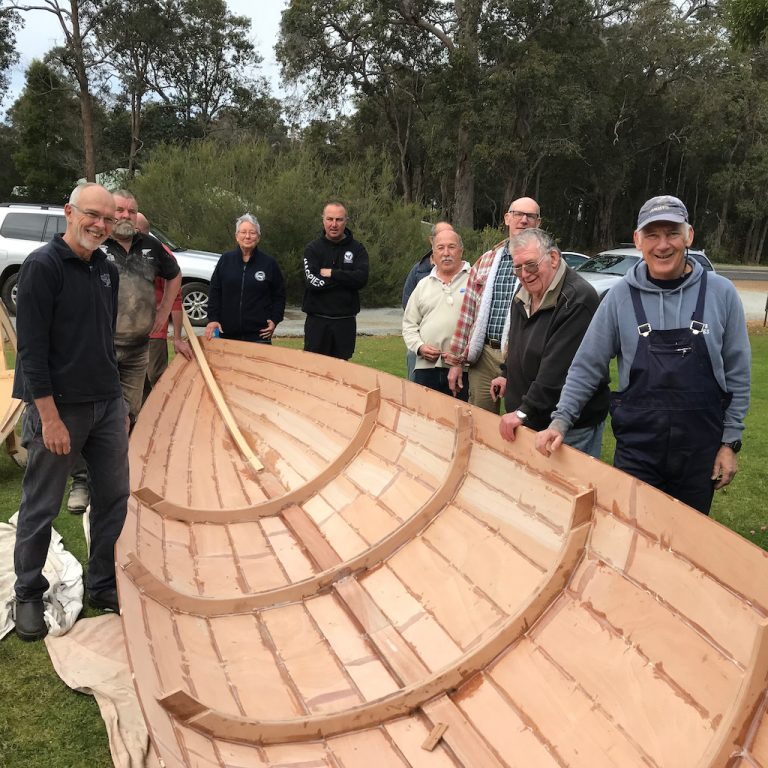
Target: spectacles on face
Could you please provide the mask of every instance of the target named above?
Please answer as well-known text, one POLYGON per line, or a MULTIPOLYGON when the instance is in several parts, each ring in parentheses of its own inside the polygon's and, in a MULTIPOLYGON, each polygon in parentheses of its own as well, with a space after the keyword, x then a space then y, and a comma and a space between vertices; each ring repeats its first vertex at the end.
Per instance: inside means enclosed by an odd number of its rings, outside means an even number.
POLYGON ((81 215, 93 221, 103 221, 105 227, 110 227, 114 225, 116 221, 114 218, 101 215, 94 211, 80 208, 80 207, 74 204, 70 203, 71 207, 79 211, 81 215))
POLYGON ((535 274, 539 272, 540 264, 547 258, 548 254, 544 254, 537 262, 528 262, 518 266, 513 266, 512 270, 515 275, 519 277, 524 269, 527 274, 535 274))
POLYGON ((542 217, 537 213, 533 213, 521 211, 510 209, 507 213, 511 214, 514 219, 521 219, 524 217, 528 220, 537 221, 542 217))

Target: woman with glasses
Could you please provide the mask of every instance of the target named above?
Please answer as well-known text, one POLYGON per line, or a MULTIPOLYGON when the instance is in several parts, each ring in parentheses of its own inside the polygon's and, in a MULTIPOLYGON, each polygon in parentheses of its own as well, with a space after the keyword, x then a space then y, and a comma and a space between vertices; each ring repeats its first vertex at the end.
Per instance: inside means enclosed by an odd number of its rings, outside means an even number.
POLYGON ((212 275, 209 294, 208 309, 209 322, 206 327, 205 336, 210 339, 217 335, 231 339, 270 344, 276 327, 283 319, 286 299, 284 280, 277 261, 257 247, 262 233, 259 223, 253 215, 247 213, 237 219, 235 236, 238 246, 234 250, 223 253, 212 275))

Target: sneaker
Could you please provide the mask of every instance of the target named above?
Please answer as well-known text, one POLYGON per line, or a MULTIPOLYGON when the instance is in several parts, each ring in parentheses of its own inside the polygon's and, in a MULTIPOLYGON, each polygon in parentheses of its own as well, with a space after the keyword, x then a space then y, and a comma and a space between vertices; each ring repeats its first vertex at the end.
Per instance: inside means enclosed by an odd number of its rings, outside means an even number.
POLYGON ((86 510, 90 502, 90 495, 88 485, 80 482, 73 481, 68 500, 67 507, 68 512, 74 514, 83 514, 86 510))
POLYGON ((35 641, 44 638, 48 632, 48 628, 45 622, 43 601, 39 600, 26 602, 20 602, 17 600, 15 604, 15 632, 20 639, 27 642, 35 641))
POLYGON ((91 606, 98 609, 109 612, 119 613, 119 605, 117 591, 114 587, 96 592, 88 592, 88 601, 91 606))

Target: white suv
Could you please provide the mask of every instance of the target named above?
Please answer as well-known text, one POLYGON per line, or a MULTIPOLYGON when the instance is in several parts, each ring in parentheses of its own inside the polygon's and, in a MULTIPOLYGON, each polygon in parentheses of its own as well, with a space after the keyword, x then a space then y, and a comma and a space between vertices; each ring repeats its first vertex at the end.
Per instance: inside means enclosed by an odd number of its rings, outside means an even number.
MULTIPOLYGON (((0 208, 0 296, 11 314, 15 315, 18 271, 26 256, 45 242, 50 241, 56 232, 63 233, 66 225, 63 206, 54 205, 19 204, 1 203, 0 208)), ((193 325, 204 326, 207 322, 207 305, 210 279, 220 255, 211 252, 185 249, 172 242, 160 231, 152 226, 152 233, 173 251, 182 273, 182 295, 184 308, 193 325)))

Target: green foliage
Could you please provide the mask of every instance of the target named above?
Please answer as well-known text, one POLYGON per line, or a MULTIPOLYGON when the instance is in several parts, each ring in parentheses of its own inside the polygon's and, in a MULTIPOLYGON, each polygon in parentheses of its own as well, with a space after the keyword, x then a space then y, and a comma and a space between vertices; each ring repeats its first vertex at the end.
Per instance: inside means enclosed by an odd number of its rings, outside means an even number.
POLYGON ((17 11, 7 8, 0 8, 0 103, 8 86, 7 70, 18 60, 18 53, 15 48, 15 32, 20 25, 20 17, 17 11))
POLYGON ((307 146, 295 145, 276 152, 267 142, 235 143, 227 146, 204 140, 186 148, 167 146, 157 149, 133 185, 143 211, 173 238, 190 246, 220 252, 234 247, 234 222, 243 212, 250 211, 261 221, 263 249, 278 258, 286 279, 290 300, 299 303, 303 290, 302 258, 304 246, 321 233, 321 214, 324 203, 331 198, 341 198, 348 208, 353 235, 367 246, 371 267, 369 283, 361 296, 364 306, 385 306, 399 303, 401 287, 408 270, 427 247, 419 222, 426 214, 420 207, 403 203, 393 193, 393 176, 388 164, 371 151, 363 157, 345 160, 329 168, 307 146))
POLYGON ((70 83, 50 65, 34 60, 27 70, 24 90, 10 111, 10 119, 17 137, 18 149, 13 153, 12 158, 26 188, 26 199, 59 202, 66 200, 76 179, 81 175, 80 116, 78 101, 72 93, 70 83))
POLYGON ((764 0, 724 0, 721 4, 727 24, 737 45, 743 48, 757 47, 765 42, 768 29, 768 2, 764 0))

